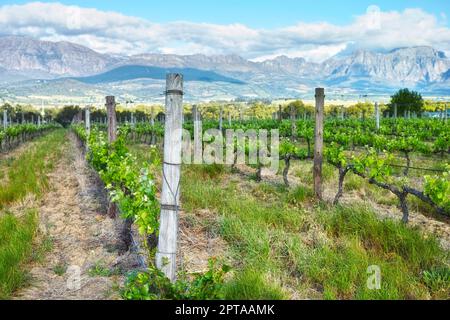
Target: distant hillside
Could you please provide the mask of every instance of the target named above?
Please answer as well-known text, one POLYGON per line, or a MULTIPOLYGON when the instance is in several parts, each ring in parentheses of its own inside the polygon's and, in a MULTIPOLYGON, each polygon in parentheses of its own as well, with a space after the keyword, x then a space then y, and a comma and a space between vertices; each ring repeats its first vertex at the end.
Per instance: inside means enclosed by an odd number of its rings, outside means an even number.
POLYGON ((219 82, 226 82, 236 84, 244 84, 242 81, 221 75, 216 72, 190 68, 164 68, 148 66, 130 65, 116 68, 112 70, 94 76, 71 78, 81 82, 91 84, 97 84, 117 82, 139 79, 153 79, 162 80, 166 79, 166 73, 182 73, 185 81, 219 82))
POLYGON ((153 92, 153 86, 160 86, 168 72, 183 73, 193 100, 239 99, 270 98, 308 98, 317 86, 324 86, 336 95, 349 97, 375 93, 389 96, 398 89, 406 87, 419 91, 425 95, 450 95, 450 59, 442 52, 430 47, 424 46, 400 48, 387 52, 381 52, 365 50, 348 51, 337 55, 320 63, 309 62, 302 58, 290 58, 286 56, 280 56, 263 61, 251 61, 237 55, 207 55, 201 54, 183 55, 148 53, 131 56, 114 56, 98 53, 86 47, 66 42, 56 42, 42 41, 28 37, 0 36, 0 96, 13 100, 27 101, 29 96, 47 96, 51 93, 56 93, 61 96, 83 96, 90 97, 97 92, 111 94, 114 89, 116 94, 131 95, 139 99, 149 99, 149 92, 153 92))

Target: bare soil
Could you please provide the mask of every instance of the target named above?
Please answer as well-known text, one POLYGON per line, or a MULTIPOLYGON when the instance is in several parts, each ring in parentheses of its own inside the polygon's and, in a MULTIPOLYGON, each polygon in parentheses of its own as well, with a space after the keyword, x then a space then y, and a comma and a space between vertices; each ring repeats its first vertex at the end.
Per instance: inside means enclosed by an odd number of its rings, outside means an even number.
POLYGON ((136 257, 131 254, 122 252, 123 244, 120 238, 120 224, 119 219, 110 219, 106 214, 106 197, 95 173, 88 166, 84 158, 83 153, 78 141, 73 133, 69 133, 63 156, 56 165, 54 170, 49 177, 49 183, 51 190, 44 195, 39 205, 40 226, 39 231, 41 240, 50 239, 52 246, 51 250, 45 255, 44 261, 34 263, 30 272, 31 279, 28 287, 20 291, 17 295, 16 299, 47 300, 68 300, 72 299, 89 300, 120 299, 118 288, 123 284, 126 272, 134 268, 137 264, 136 257))

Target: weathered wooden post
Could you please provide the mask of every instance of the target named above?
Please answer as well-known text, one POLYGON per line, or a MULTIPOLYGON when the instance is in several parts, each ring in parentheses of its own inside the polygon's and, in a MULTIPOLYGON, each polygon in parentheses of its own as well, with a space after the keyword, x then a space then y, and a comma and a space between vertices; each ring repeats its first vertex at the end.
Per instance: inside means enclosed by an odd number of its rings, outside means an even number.
POLYGON ((280 103, 279 107, 278 116, 278 121, 280 121, 281 123, 282 119, 282 106, 280 103))
POLYGON ((86 107, 85 112, 85 126, 86 132, 89 136, 91 128, 90 117, 90 108, 88 107, 86 107))
POLYGON ((7 129, 8 125, 8 118, 7 111, 5 108, 3 111, 3 128, 6 129, 7 129))
POLYGON ((220 107, 219 114, 219 131, 222 131, 223 125, 223 109, 224 108, 220 107))
POLYGON ((25 118, 23 110, 21 113, 21 124, 24 124, 25 122, 25 118))
MULTIPOLYGON (((90 114, 90 108, 88 105, 85 110, 85 124, 86 136, 88 140, 89 138, 91 129, 90 114)), ((87 140, 85 144, 86 152, 88 149, 88 141, 87 140)))
MULTIPOLYGON (((37 122, 39 128, 41 125, 41 117, 42 116, 38 115, 38 119, 37 122)), ((33 121, 34 123, 34 120, 33 121)))
POLYGON ((296 110, 294 106, 292 104, 290 107, 290 116, 291 122, 292 138, 295 140, 297 140, 297 132, 296 115, 296 110))
POLYGON ((394 103, 394 117, 396 120, 398 115, 397 114, 397 105, 398 104, 394 103))
POLYGON ((160 225, 158 247, 156 257, 156 265, 173 283, 176 278, 176 260, 178 227, 178 213, 180 209, 179 201, 180 197, 181 156, 182 144, 182 117, 183 107, 182 103, 183 89, 183 76, 180 74, 167 74, 166 81, 166 118, 165 123, 164 146, 163 179, 161 197, 161 204, 160 225))
MULTIPOLYGON (((107 119, 108 137, 108 142, 111 144, 117 140, 117 126, 116 109, 115 96, 106 96, 107 119)), ((108 209, 108 213, 109 217, 114 218, 116 217, 118 209, 116 203, 110 203, 108 209)))
POLYGON ((108 130, 108 139, 109 143, 114 143, 117 139, 117 125, 116 112, 116 108, 115 97, 113 96, 107 96, 106 99, 107 116, 108 130))
POLYGON ((202 128, 201 115, 197 107, 194 104, 192 114, 193 112, 194 130, 194 164, 202 164, 203 162, 203 157, 202 136, 202 128))
POLYGON ((376 130, 379 131, 380 129, 380 114, 379 105, 377 101, 375 104, 375 109, 376 125, 376 130))
POLYGON ((447 122, 448 117, 448 113, 447 104, 445 104, 444 107, 445 114, 444 115, 444 121, 447 122))
POLYGON ((155 125, 155 119, 154 108, 152 105, 151 110, 151 117, 150 121, 152 127, 153 126, 155 125))
POLYGON ((316 88, 315 93, 316 104, 315 119, 315 132, 314 155, 313 180, 314 180, 314 192, 317 199, 322 200, 322 173, 323 151, 323 130, 324 108, 324 103, 325 97, 324 92, 324 88, 316 88))

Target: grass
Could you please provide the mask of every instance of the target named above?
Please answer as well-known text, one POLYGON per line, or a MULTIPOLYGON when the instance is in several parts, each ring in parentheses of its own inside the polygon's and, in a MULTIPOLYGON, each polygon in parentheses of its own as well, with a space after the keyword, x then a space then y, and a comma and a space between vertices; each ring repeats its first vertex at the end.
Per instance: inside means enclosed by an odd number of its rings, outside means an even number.
POLYGON ((8 178, 6 184, 1 184, 0 193, 0 209, 2 209, 7 205, 24 198, 27 194, 32 193, 40 196, 48 187, 48 180, 47 173, 52 170, 54 161, 60 157, 61 147, 65 133, 63 130, 59 130, 38 139, 36 143, 30 144, 30 148, 8 163, 7 174, 8 178))
POLYGON ((111 277, 111 276, 120 274, 120 270, 118 269, 111 269, 103 265, 103 263, 99 261, 94 266, 89 269, 88 273, 90 277, 98 277, 96 276, 103 277, 111 277))
POLYGON ((224 288, 224 293, 226 298, 236 300, 281 300, 286 298, 286 295, 278 284, 272 283, 262 277, 258 272, 258 270, 250 269, 246 269, 238 274, 233 280, 227 283, 224 288))
MULTIPOLYGON (((35 245, 34 243, 38 225, 38 212, 33 209, 29 209, 18 217, 6 212, 0 212, 0 299, 8 299, 14 291, 25 284, 28 278, 26 267, 28 262, 41 260, 46 251, 51 250, 52 240, 48 236, 44 237, 41 244, 35 245)), ((0 209, 4 209, 8 205, 22 199, 29 193, 40 195, 48 188, 48 181, 47 174, 53 167, 53 163, 60 154, 66 131, 58 130, 38 139, 23 153, 7 162, 6 167, 8 178, 0 187, 0 209)))
POLYGON ((33 241, 36 231, 38 220, 36 211, 28 211, 21 219, 7 213, 0 216, 0 299, 7 299, 15 290, 26 282, 27 278, 27 274, 25 270, 26 263, 29 262, 33 252, 33 241))
MULTIPOLYGON (((267 183, 258 183, 231 175, 227 168, 222 168, 217 175, 215 169, 204 166, 184 166, 182 170, 182 205, 186 215, 205 209, 215 214, 215 227, 218 233, 228 244, 228 256, 234 263, 233 277, 223 286, 226 299, 288 299, 294 296, 304 298, 335 299, 446 299, 450 298, 448 252, 441 249, 437 240, 430 236, 424 237, 419 230, 391 220, 380 220, 371 209, 360 206, 342 206, 330 207, 325 204, 314 205, 312 201, 305 205, 312 196, 311 190, 302 186, 291 189, 267 183), (368 271, 369 266, 378 266, 381 272, 381 288, 377 290, 368 289, 367 283, 371 275, 368 271)), ((358 177, 350 175, 345 184, 352 189, 360 189, 365 182, 358 177)))
POLYGON ((408 227, 399 222, 390 220, 380 221, 371 210, 360 207, 338 207, 330 211, 321 212, 319 221, 324 225, 329 237, 335 241, 314 250, 307 262, 298 267, 307 274, 309 280, 323 287, 324 298, 335 299, 424 299, 433 298, 437 299, 448 298, 450 294, 449 288, 440 282, 436 287, 428 286, 423 277, 424 273, 437 268, 450 272, 447 262, 449 255, 439 245, 438 241, 432 237, 424 238, 418 229, 408 227), (373 264, 380 268, 382 276, 381 290, 370 290, 367 286, 367 268, 373 264))

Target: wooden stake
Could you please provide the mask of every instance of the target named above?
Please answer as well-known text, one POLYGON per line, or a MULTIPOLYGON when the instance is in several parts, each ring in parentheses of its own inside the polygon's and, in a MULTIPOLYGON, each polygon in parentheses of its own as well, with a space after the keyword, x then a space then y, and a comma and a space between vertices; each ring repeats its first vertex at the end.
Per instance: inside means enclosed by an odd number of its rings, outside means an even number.
POLYGON ((108 139, 109 143, 111 143, 117 140, 117 128, 116 109, 115 97, 113 96, 107 96, 106 99, 107 116, 108 126, 108 139))
POLYGON ((323 129, 324 107, 324 101, 325 97, 323 88, 316 88, 315 93, 316 104, 315 119, 315 134, 314 157, 314 166, 313 170, 314 188, 314 192, 317 199, 322 200, 322 173, 323 151, 323 129))
POLYGON ((201 115, 197 107, 194 104, 192 114, 193 112, 194 130, 194 164, 202 164, 203 160, 202 136, 202 126, 201 115))
POLYGON ((155 119, 154 108, 152 105, 151 110, 151 117, 150 121, 152 127, 153 126, 155 125, 155 119))
MULTIPOLYGON (((90 108, 88 105, 85 110, 85 124, 86 136, 88 140, 89 138, 91 129, 90 114, 90 108)), ((88 141, 87 140, 85 144, 86 152, 88 149, 88 141)))
POLYGON ((295 140, 297 140, 297 133, 296 116, 296 111, 294 106, 291 106, 290 109, 291 126, 292 134, 292 138, 295 140))
POLYGON ((378 102, 375 103, 375 108, 376 124, 376 130, 379 131, 380 129, 380 112, 378 102))
POLYGON ((444 121, 447 122, 448 116, 447 104, 445 104, 444 107, 445 112, 444 117, 444 121))
POLYGON ((178 226, 178 219, 180 191, 182 136, 182 114, 183 76, 180 74, 167 74, 166 83, 166 118, 165 123, 164 148, 163 179, 161 197, 161 204, 160 225, 158 247, 156 257, 156 265, 173 283, 176 279, 176 261, 178 226))
POLYGON ((6 130, 8 126, 7 110, 5 109, 3 112, 3 128, 6 130))
POLYGON ((224 108, 220 107, 219 114, 219 131, 222 131, 223 125, 223 109, 224 108))
MULTIPOLYGON (((106 100, 108 131, 108 142, 111 144, 117 140, 117 126, 116 109, 115 96, 106 96, 106 100)), ((115 203, 110 203, 108 209, 108 213, 109 217, 113 219, 117 216, 118 208, 115 203)))

